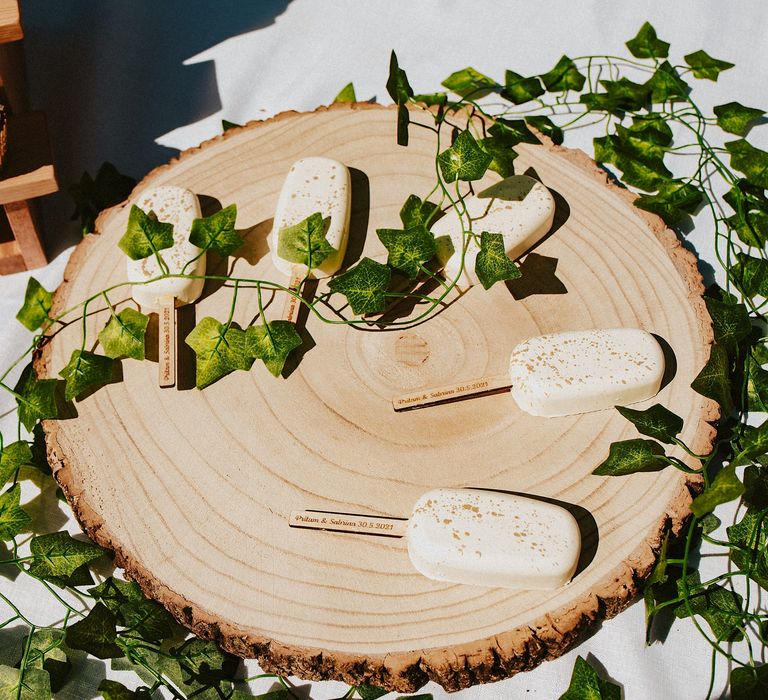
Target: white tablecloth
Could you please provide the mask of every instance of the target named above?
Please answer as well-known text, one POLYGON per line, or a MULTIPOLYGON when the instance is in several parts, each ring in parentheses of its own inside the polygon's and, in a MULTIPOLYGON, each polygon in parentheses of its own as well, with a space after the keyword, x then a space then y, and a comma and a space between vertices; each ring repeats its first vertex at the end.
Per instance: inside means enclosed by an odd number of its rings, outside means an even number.
MULTIPOLYGON (((736 99, 749 106, 768 108, 768 4, 760 0, 724 3, 719 0, 617 3, 610 0, 527 2, 516 0, 425 0, 383 3, 372 0, 264 0, 260 2, 181 0, 154 2, 79 0, 22 0, 28 69, 33 106, 47 112, 62 190, 86 169, 94 173, 102 161, 110 160, 122 171, 139 177, 180 150, 220 132, 222 118, 237 122, 267 117, 284 110, 308 110, 329 102, 343 85, 353 80, 358 98, 389 102, 385 88, 390 50, 394 48, 414 87, 421 92, 434 91, 450 72, 469 65, 500 79, 507 67, 525 76, 550 70, 561 55, 626 54, 623 44, 648 19, 671 46, 671 61, 681 64, 683 55, 702 48, 714 56, 737 64, 716 82, 696 81, 695 98, 704 109, 736 99)), ((605 673, 623 685, 626 698, 703 698, 709 681, 710 649, 688 620, 674 622, 665 643, 644 647, 643 604, 636 604, 615 619, 599 625, 592 636, 567 655, 504 682, 468 689, 451 696, 464 700, 556 697, 566 689, 576 654, 598 660, 605 673)), ((57 286, 78 230, 68 219, 73 206, 64 192, 47 198, 44 219, 51 265, 33 273, 48 289, 57 286)), ((5 368, 23 349, 31 335, 14 321, 29 273, 0 277, 0 368, 5 368)), ((59 609, 21 577, 15 582, 0 576, 0 586, 34 619, 43 622, 59 609)), ((78 679, 59 693, 60 698, 94 697, 100 677, 130 678, 94 660, 80 665, 78 679)), ((707 282, 713 279, 712 228, 702 219, 686 240, 699 253, 707 282)), ((312 683, 311 698, 336 698, 347 688, 342 683, 312 683)), ((593 131, 581 130, 569 135, 566 144, 590 151, 593 131)), ((13 632, 0 636, 0 664, 10 659, 13 632)), ((749 140, 766 149, 768 130, 757 127, 749 140)), ((727 668, 719 663, 714 696, 722 691, 727 668)), ((13 415, 3 415, 0 426, 8 434, 14 423, 13 415)), ((432 683, 423 689, 439 699, 448 695, 432 683)), ((705 571, 717 572, 725 564, 704 560, 705 571)), ((0 414, 6 414, 13 404, 2 394, 0 414)), ((74 532, 78 526, 70 519, 65 526, 74 532)), ((52 516, 52 529, 64 524, 52 516)), ((253 685, 266 691, 268 680, 253 685)), ((727 521, 734 509, 719 514, 727 521)))

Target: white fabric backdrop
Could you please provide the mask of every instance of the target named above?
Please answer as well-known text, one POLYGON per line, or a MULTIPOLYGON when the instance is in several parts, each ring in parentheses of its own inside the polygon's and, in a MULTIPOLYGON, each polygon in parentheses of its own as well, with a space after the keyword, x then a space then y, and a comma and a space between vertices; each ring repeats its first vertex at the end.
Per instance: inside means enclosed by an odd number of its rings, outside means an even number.
MULTIPOLYGON (((310 110, 329 101, 351 79, 360 98, 389 102, 385 88, 390 50, 394 48, 416 91, 433 91, 450 72, 469 65, 499 78, 507 67, 525 76, 551 69, 560 55, 625 54, 623 43, 648 19, 671 46, 671 61, 681 63, 683 55, 702 48, 714 56, 737 64, 715 83, 696 81, 695 97, 704 110, 735 99, 749 106, 768 108, 768 5, 760 0, 615 3, 609 0, 531 2, 491 0, 425 0, 381 3, 374 0, 264 0, 259 3, 168 0, 164 3, 84 0, 21 0, 33 107, 47 111, 62 190, 86 169, 94 173, 102 161, 111 160, 121 171, 140 177, 175 153, 219 132, 222 117, 235 122, 267 117, 287 109, 310 110)), ((576 654, 596 659, 608 675, 623 685, 626 698, 704 698, 709 681, 710 649, 689 621, 674 622, 665 643, 644 647, 643 604, 636 604, 617 618, 603 623, 576 651, 502 683, 476 687, 450 696, 464 700, 556 697, 566 689, 576 654)), ((33 273, 48 289, 57 286, 78 231, 68 220, 73 205, 63 193, 46 198, 44 219, 51 265, 33 273)), ((6 368, 23 350, 31 335, 12 318, 20 306, 29 273, 0 277, 0 369, 6 368)), ((0 575, 0 588, 37 621, 51 620, 59 608, 22 578, 14 582, 0 575)), ((104 673, 134 685, 102 662, 82 663, 78 680, 63 688, 58 697, 76 699, 97 697, 95 689, 104 673)), ((687 243, 698 251, 706 279, 712 281, 714 260, 711 227, 699 220, 687 243)), ((347 686, 330 682, 312 684, 311 698, 340 697, 347 686)), ((12 402, 4 395, 0 397, 0 428, 8 435, 13 429, 12 402)), ((572 133, 565 144, 591 150, 591 130, 572 133)), ((0 663, 7 663, 18 637, 0 635, 0 663)), ((749 138, 754 144, 768 147, 768 129, 756 127, 749 138)), ((721 693, 728 669, 719 663, 714 696, 721 693)), ((448 695, 432 683, 422 690, 440 698, 448 695)), ((704 576, 724 565, 704 559, 704 576)), ((253 686, 262 692, 270 686, 266 680, 253 686)), ((70 519, 65 527, 76 533, 77 525, 70 519)), ((53 515, 50 529, 63 524, 53 515)), ((51 504, 49 493, 37 505, 51 504)), ((727 522, 734 509, 719 515, 727 522)), ((8 617, 0 601, 0 618, 8 617)))

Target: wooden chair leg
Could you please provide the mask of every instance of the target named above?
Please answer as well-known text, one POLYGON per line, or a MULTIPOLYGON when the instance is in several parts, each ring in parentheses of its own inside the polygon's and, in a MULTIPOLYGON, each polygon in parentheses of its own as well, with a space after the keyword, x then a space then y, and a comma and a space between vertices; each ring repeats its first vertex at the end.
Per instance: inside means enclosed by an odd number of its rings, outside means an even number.
POLYGON ((38 229, 35 213, 32 204, 28 199, 3 205, 11 229, 18 244, 27 269, 33 269, 47 265, 47 260, 38 229))

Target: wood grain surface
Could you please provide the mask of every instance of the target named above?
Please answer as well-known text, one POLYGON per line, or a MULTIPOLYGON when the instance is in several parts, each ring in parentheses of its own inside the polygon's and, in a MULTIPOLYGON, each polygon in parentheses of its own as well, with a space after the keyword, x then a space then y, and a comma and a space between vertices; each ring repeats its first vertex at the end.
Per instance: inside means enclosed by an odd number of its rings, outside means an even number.
MULTIPOLYGON (((452 296, 440 313, 424 323, 389 327, 326 324, 309 314, 299 363, 289 361, 287 377, 275 379, 258 360, 250 372, 236 372, 203 391, 194 390, 193 355, 181 353, 178 389, 159 390, 154 362, 122 361, 122 379, 76 403, 77 418, 45 423, 52 467, 84 529, 99 543, 114 550, 125 571, 197 634, 216 639, 235 654, 258 657, 265 668, 309 678, 336 678, 408 691, 433 678, 449 690, 503 678, 566 651, 593 621, 614 615, 630 603, 653 564, 665 528, 681 530, 695 486, 674 470, 609 479, 590 475, 613 441, 637 436, 636 429, 613 410, 546 420, 524 414, 507 393, 413 412, 394 413, 390 399, 407 391, 506 372, 510 349, 523 338, 547 332, 598 327, 642 327, 660 336, 672 352, 671 377, 656 400, 685 418, 683 438, 698 453, 710 448, 717 408, 688 387, 708 357, 711 334, 695 260, 657 218, 633 208, 631 195, 613 186, 584 154, 547 145, 519 145, 518 174, 531 168, 555 194, 558 207, 554 229, 522 262, 522 280, 452 296), (481 487, 528 493, 570 504, 582 527, 583 551, 578 573, 569 585, 551 593, 435 583, 411 567, 403 540, 289 528, 290 511, 308 509, 407 517, 420 493, 440 486, 481 487)), ((209 274, 233 273, 285 282, 271 264, 266 240, 280 187, 291 163, 305 155, 331 156, 349 165, 353 176, 353 210, 348 265, 364 254, 386 260, 374 229, 399 226, 398 210, 410 192, 427 195, 435 178, 433 134, 413 127, 408 149, 395 145, 395 111, 371 105, 341 105, 307 114, 288 113, 226 133, 149 174, 138 187, 172 184, 188 187, 202 197, 204 209, 238 203, 238 228, 245 230, 246 248, 228 261, 209 258, 209 274)), ((125 278, 125 258, 115 245, 126 227, 128 203, 107 211, 73 256, 55 301, 59 310, 125 278)), ((233 289, 209 280, 197 306, 179 310, 180 339, 205 315, 226 321, 233 289)), ((79 323, 61 330, 47 346, 37 366, 54 377, 80 342, 79 323)), ((255 291, 242 288, 234 319, 244 327, 258 315, 255 291)), ((109 317, 99 299, 88 308, 88 349, 109 317)), ((319 307, 330 319, 344 304, 338 294, 319 307)), ((277 319, 285 299, 276 293, 265 313, 277 319)), ((114 304, 132 304, 120 289, 110 296, 114 304)), ((321 300, 327 287, 321 282, 314 296, 321 300)))

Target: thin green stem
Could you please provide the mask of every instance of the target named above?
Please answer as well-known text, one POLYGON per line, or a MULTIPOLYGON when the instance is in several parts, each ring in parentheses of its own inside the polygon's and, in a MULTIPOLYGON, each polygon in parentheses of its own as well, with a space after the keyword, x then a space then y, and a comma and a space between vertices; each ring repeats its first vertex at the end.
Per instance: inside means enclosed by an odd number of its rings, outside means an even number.
POLYGON ((239 282, 235 280, 230 308, 227 320, 225 324, 225 332, 230 326, 232 322, 234 315, 237 299, 238 294, 239 282))
POLYGON ((16 695, 17 700, 21 699, 22 690, 26 687, 24 684, 24 677, 27 667, 27 663, 32 645, 33 637, 36 628, 33 624, 30 628, 28 636, 25 643, 23 656, 19 666, 20 675, 16 695))

